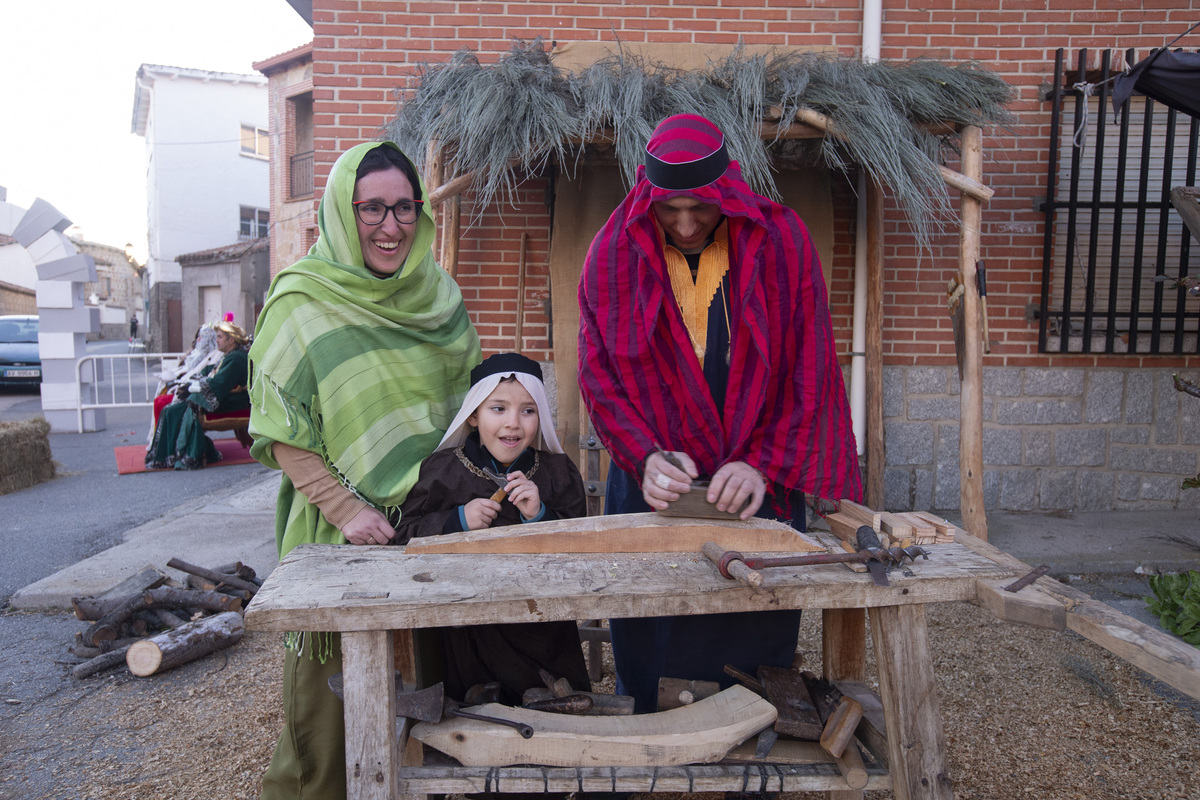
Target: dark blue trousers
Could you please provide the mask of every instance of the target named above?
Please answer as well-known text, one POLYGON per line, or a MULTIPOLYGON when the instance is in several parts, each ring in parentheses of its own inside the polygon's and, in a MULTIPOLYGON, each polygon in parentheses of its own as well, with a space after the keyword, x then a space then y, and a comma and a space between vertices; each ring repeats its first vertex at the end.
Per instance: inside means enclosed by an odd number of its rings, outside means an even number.
MULTIPOLYGON (((636 713, 653 712, 657 705, 659 677, 714 681, 727 688, 736 682, 723 671, 726 664, 731 664, 753 676, 761 665, 790 667, 796 650, 801 612, 796 610, 612 619, 610 625, 617 680, 616 693, 634 697, 636 713)), ((636 478, 612 465, 609 469, 606 498, 606 514, 647 512, 652 510, 645 502, 636 478)), ((798 493, 792 505, 793 526, 802 531, 806 528, 803 499, 798 493)), ((758 516, 775 519, 773 511, 765 503, 758 516)))

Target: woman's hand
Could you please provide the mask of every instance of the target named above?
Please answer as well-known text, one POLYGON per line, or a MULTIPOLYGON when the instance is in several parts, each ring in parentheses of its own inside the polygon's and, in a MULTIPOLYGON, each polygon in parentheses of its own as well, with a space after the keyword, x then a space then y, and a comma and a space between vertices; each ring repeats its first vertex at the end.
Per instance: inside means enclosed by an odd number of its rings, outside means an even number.
POLYGON ((678 500, 681 495, 690 491, 691 483, 699 474, 693 461, 689 456, 681 452, 675 452, 674 455, 682 465, 684 469, 671 465, 661 452, 657 451, 648 455, 644 466, 642 487, 644 500, 653 508, 660 511, 665 509, 672 503, 678 500))
POLYGON ((488 528, 496 518, 501 508, 500 503, 489 498, 475 498, 464 505, 464 514, 468 530, 476 530, 488 528))
POLYGON ((750 465, 740 461, 733 461, 727 463, 718 469, 711 480, 706 496, 707 502, 715 504, 719 511, 732 512, 741 509, 739 518, 744 521, 754 515, 762 505, 765 494, 766 482, 761 473, 750 465))
POLYGON ((508 474, 509 482, 505 487, 507 494, 507 499, 517 507, 524 519, 529 519, 537 515, 541 508, 540 493, 537 486, 519 470, 508 474))
POLYGON ((380 511, 368 506, 359 511, 342 529, 342 533, 349 543, 358 545, 387 544, 395 535, 395 531, 386 518, 380 511))

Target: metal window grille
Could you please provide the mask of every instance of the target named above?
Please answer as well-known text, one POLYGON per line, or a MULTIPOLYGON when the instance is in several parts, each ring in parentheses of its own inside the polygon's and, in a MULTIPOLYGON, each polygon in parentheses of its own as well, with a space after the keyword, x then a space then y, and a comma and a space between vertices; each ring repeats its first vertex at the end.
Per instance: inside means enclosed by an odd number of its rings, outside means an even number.
POLYGON ((298 153, 290 158, 289 195, 292 199, 312 195, 314 191, 314 175, 313 171, 314 159, 314 150, 303 153, 298 153))
MULTIPOLYGON (((1196 120, 1138 95, 1129 100, 1114 120, 1109 97, 1114 70, 1111 50, 1102 51, 1100 70, 1088 70, 1088 50, 1078 51, 1076 68, 1068 73, 1061 48, 1056 55, 1054 83, 1047 98, 1052 103, 1050 153, 1043 210, 1045 221, 1039 333, 1039 352, 1178 354, 1200 352, 1200 302, 1166 280, 1190 274, 1191 236, 1169 201, 1172 186, 1195 184, 1200 126, 1196 120)), ((1126 65, 1138 62, 1134 50, 1124 53, 1126 65)))

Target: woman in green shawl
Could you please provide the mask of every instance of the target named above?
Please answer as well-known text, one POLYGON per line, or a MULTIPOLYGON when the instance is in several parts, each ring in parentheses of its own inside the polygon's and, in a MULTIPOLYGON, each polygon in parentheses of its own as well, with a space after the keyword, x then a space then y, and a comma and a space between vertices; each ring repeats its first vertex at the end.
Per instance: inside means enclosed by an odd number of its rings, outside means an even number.
MULTIPOLYGON (((319 238, 306 257, 276 275, 256 327, 251 381, 253 457, 283 472, 277 506, 276 535, 280 559, 300 543, 385 544, 393 537, 401 503, 416 480, 422 460, 434 451, 469 388, 469 370, 480 361, 480 347, 456 284, 433 260, 434 219, 421 182, 408 158, 392 142, 375 142, 352 147, 334 163, 318 212, 319 238)), ((344 797, 346 787, 342 704, 327 687, 327 678, 341 670, 340 640, 334 633, 289 634, 284 676, 285 727, 263 782, 263 798, 344 797)))

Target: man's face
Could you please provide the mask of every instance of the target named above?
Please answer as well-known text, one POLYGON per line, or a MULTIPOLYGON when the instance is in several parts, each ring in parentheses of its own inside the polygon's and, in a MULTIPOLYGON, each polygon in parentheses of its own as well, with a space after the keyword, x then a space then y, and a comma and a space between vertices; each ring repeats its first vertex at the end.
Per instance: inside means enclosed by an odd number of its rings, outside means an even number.
POLYGON ((722 215, 720 208, 715 204, 702 202, 694 198, 682 196, 668 200, 654 201, 652 207, 659 224, 680 251, 686 254, 698 253, 702 251, 708 239, 719 223, 722 215))

